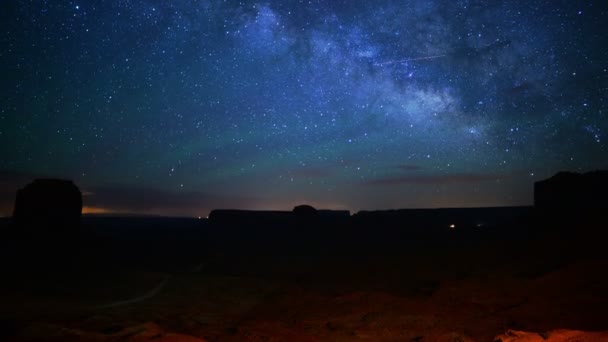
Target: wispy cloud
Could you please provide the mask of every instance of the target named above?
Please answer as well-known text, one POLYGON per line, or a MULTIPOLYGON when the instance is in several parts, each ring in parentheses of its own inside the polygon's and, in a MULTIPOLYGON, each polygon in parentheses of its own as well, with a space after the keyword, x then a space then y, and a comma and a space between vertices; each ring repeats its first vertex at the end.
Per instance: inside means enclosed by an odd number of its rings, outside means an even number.
POLYGON ((395 167, 403 171, 418 171, 423 170, 423 167, 413 164, 400 164, 402 165, 398 165, 395 167))
POLYGON ((364 184, 378 186, 408 184, 431 185, 440 185, 462 183, 475 183, 493 181, 504 178, 501 175, 481 173, 452 173, 454 174, 436 175, 417 175, 392 177, 378 178, 365 181, 364 184))
POLYGON ((300 168, 296 168, 288 172, 289 176, 308 178, 322 178, 331 176, 332 172, 329 167, 302 167, 300 168))

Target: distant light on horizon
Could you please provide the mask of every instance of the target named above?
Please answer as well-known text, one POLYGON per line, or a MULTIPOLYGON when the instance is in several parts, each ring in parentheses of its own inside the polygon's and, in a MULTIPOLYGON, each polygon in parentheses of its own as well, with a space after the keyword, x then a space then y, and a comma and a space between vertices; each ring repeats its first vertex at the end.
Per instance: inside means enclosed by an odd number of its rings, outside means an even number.
POLYGON ((120 212, 104 208, 99 207, 83 206, 82 210, 82 214, 109 214, 114 213, 119 214, 120 212))

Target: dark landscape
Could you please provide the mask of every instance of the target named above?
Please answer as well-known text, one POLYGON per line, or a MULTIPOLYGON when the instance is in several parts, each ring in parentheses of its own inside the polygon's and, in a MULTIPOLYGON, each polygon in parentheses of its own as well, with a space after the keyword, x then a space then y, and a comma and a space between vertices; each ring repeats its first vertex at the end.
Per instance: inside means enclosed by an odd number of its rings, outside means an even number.
MULTIPOLYGON (((141 217, 84 216, 79 227, 48 226, 66 218, 30 210, 38 225, 25 230, 20 217, 2 220, 2 270, 0 323, 3 340, 96 341, 461 341, 599 341, 608 339, 608 287, 606 243, 608 237, 606 208, 562 207, 555 199, 550 206, 530 207, 406 210, 359 212, 352 216, 340 211, 318 211, 309 206, 296 207, 293 212, 213 211, 208 219, 141 217)), ((606 186, 605 173, 595 172, 566 181, 558 174, 549 188, 554 198, 573 186, 579 190, 592 179, 597 191, 606 186)), ((598 192, 588 191, 570 195, 582 201, 598 192)), ((54 213, 61 212, 62 204, 53 203, 54 213)))

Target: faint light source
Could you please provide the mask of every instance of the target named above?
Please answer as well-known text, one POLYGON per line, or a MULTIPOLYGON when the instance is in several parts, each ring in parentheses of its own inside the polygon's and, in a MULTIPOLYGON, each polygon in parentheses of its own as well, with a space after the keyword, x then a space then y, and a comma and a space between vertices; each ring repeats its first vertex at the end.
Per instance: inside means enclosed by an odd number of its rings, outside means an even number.
POLYGON ((451 229, 455 229, 456 225, 455 227, 455 224, 450 224, 449 227, 451 229))

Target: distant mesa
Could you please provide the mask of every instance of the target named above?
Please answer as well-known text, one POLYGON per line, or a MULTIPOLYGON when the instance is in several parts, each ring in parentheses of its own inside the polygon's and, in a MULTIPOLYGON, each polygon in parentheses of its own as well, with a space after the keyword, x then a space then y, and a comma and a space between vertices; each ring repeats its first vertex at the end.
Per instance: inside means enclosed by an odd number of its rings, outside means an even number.
POLYGON ((82 214, 82 195, 78 187, 71 180, 53 179, 36 179, 36 180, 17 191, 14 209, 13 216, 17 224, 37 229, 51 228, 58 229, 69 229, 79 227, 82 214))
POLYGON ((543 209, 608 209, 608 170, 602 170, 582 174, 570 172, 561 172, 548 179, 534 183, 534 204, 536 208, 543 209))
POLYGON ((523 206, 517 207, 494 207, 460 208, 414 209, 381 210, 375 211, 360 211, 353 216, 354 221, 363 226, 380 226, 401 229, 405 228, 409 233, 438 234, 447 231, 467 231, 509 226, 513 222, 520 222, 530 215, 532 208, 523 206))
POLYGON ((303 218, 319 220, 325 222, 339 221, 341 220, 350 219, 350 211, 346 210, 337 210, 317 209, 310 205, 303 204, 294 207, 292 211, 293 215, 297 218, 303 218))
POLYGON ((292 211, 296 216, 301 217, 316 217, 318 213, 317 208, 316 210, 313 206, 307 205, 299 205, 294 207, 292 211))
POLYGON ((233 224, 237 225, 254 223, 259 224, 270 224, 289 223, 292 217, 292 213, 285 211, 260 211, 244 210, 222 209, 215 209, 210 212, 209 217, 210 222, 221 224, 233 224))
POLYGON ((306 223, 312 220, 327 224, 344 222, 350 219, 350 212, 347 210, 319 210, 309 205, 298 205, 291 211, 263 211, 214 209, 209 215, 210 222, 220 224, 245 224, 268 225, 288 225, 300 222, 303 218, 306 223))

